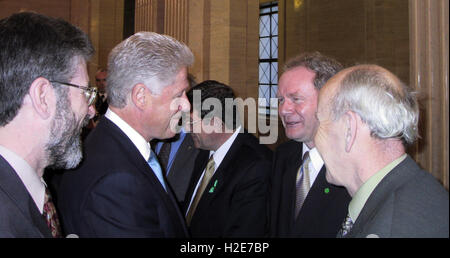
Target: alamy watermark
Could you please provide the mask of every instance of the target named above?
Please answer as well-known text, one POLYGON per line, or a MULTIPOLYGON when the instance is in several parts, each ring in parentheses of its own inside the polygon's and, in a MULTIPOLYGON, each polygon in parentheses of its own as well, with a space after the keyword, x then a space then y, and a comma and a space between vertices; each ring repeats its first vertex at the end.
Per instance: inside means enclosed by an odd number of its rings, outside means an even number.
MULTIPOLYGON (((170 129, 179 132, 182 126, 186 132, 197 133, 233 133, 233 123, 235 123, 237 128, 241 126, 240 134, 244 132, 245 127, 248 133, 259 134, 259 140, 261 144, 272 144, 276 142, 278 138, 278 114, 268 116, 264 113, 262 114, 258 112, 258 102, 253 98, 248 98, 244 100, 241 98, 226 98, 224 106, 219 99, 212 97, 201 102, 201 90, 194 90, 192 108, 193 112, 209 111, 201 121, 192 121, 189 114, 184 114, 181 118, 181 123, 170 129), (220 129, 216 127, 212 130, 211 127, 205 126, 214 116, 218 118, 226 124, 220 129), (244 117, 247 117, 245 125, 244 117), (223 120, 223 115, 225 116, 223 120)), ((180 101, 187 101, 181 98, 173 101, 170 106, 171 110, 177 110, 181 104, 180 101)), ((277 107, 279 101, 275 98, 271 98, 271 107, 277 107)))

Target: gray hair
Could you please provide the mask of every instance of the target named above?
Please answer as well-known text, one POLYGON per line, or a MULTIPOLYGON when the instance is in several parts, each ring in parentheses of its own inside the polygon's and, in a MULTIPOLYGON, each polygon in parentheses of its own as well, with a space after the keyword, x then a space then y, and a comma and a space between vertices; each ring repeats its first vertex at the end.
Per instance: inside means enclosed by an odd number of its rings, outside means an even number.
POLYGON ((372 136, 382 139, 395 138, 401 139, 404 143, 409 144, 413 143, 418 137, 418 127, 419 111, 418 102, 414 92, 397 78, 388 71, 380 67, 367 65, 356 68, 348 73, 341 82, 339 89, 331 103, 332 118, 336 120, 347 111, 352 111, 358 114, 365 123, 369 126, 372 136))
POLYGON ((184 44, 167 35, 163 35, 152 32, 138 32, 125 40, 116 46, 109 55, 108 62, 107 87, 108 101, 110 105, 120 108, 125 107, 130 92, 133 86, 139 83, 144 83, 152 93, 159 94, 163 88, 173 83, 178 72, 183 68, 192 65, 194 61, 194 57, 190 49, 184 44))
POLYGON ((293 69, 299 67, 304 67, 316 73, 316 75, 313 82, 316 89, 320 90, 325 83, 333 76, 344 68, 339 62, 332 58, 324 55, 316 51, 311 53, 304 53, 289 60, 284 66, 283 71, 285 72, 293 69))

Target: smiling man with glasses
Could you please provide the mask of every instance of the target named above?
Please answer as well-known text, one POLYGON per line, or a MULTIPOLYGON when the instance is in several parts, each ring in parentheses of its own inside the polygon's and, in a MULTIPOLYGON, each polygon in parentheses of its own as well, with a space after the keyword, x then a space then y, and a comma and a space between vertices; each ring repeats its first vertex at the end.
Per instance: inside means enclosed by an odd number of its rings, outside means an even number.
POLYGON ((78 85, 87 85, 89 80, 86 63, 94 52, 92 45, 86 34, 76 27, 65 21, 34 13, 22 12, 0 20, 0 104, 0 237, 63 237, 59 224, 58 216, 48 190, 42 178, 46 167, 69 169, 76 167, 82 158, 80 131, 95 111, 91 105, 96 97, 96 89, 78 85))

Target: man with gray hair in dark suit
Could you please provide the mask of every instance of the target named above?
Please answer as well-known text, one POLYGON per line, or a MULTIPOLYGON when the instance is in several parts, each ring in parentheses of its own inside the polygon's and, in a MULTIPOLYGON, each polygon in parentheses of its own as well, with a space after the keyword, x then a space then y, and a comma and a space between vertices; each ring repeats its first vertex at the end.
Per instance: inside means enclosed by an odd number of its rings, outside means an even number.
POLYGON ((334 184, 344 186, 352 197, 348 210, 348 214, 337 237, 449 237, 449 201, 448 192, 428 173, 420 168, 412 158, 405 153, 405 145, 413 143, 418 136, 418 128, 419 110, 417 100, 411 90, 389 71, 376 65, 359 65, 342 71, 329 80, 320 93, 317 115, 320 125, 314 140, 327 168, 326 180, 334 184))
POLYGON ((58 203, 62 216, 63 226, 67 233, 76 234, 82 237, 176 237, 184 238, 188 236, 184 218, 179 209, 174 195, 164 178, 162 169, 149 143, 154 138, 161 139, 172 138, 176 133, 176 128, 183 112, 190 111, 190 105, 186 97, 186 91, 188 87, 187 70, 194 60, 191 50, 184 44, 168 36, 150 32, 138 32, 117 45, 111 52, 108 59, 108 70, 106 91, 109 105, 108 109, 95 128, 87 137, 85 148, 86 158, 76 170, 65 173, 61 180, 58 203))

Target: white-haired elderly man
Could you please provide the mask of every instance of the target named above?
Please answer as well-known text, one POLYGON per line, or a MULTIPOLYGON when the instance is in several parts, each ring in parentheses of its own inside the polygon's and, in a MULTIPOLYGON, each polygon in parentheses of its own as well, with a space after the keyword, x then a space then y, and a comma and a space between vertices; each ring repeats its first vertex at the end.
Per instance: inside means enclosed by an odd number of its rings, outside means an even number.
POLYGON ((61 182, 58 201, 62 215, 63 226, 67 234, 76 234, 82 237, 183 237, 188 236, 183 216, 179 210, 175 197, 169 186, 165 181, 160 165, 148 142, 155 138, 159 139, 172 138, 176 133, 176 128, 183 112, 189 112, 190 106, 185 93, 189 85, 187 77, 187 69, 193 62, 193 54, 186 45, 168 36, 147 32, 139 32, 125 40, 113 49, 108 58, 107 93, 109 108, 96 127, 87 138, 85 148, 86 158, 78 169, 63 174, 61 182))
POLYGON ((349 207, 349 212, 337 237, 449 237, 449 201, 448 192, 428 173, 420 168, 405 152, 405 144, 410 144, 417 138, 418 106, 415 96, 397 77, 382 67, 371 65, 360 65, 343 70, 332 78, 324 87, 320 93, 317 115, 320 125, 315 138, 316 145, 323 158, 327 168, 327 180, 331 183, 344 186, 352 197, 349 207))

